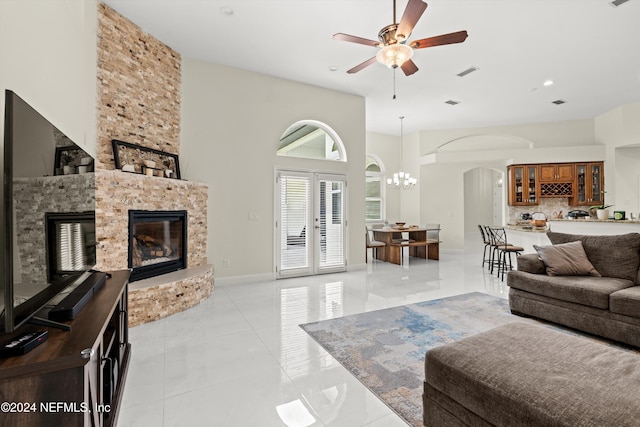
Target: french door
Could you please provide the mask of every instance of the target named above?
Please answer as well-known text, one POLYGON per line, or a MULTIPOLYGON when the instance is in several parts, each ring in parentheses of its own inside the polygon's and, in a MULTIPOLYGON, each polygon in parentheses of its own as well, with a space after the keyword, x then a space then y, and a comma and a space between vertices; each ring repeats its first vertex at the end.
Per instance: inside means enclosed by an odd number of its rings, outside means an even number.
POLYGON ((345 249, 346 245, 346 176, 342 175, 289 171, 276 171, 276 222, 275 226, 276 244, 276 272, 278 278, 344 271, 346 267, 345 249))

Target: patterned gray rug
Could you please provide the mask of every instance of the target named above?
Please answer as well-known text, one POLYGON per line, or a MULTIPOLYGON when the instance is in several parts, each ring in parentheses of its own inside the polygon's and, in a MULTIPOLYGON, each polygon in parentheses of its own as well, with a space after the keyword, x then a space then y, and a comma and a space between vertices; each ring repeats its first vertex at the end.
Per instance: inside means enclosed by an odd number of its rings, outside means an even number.
POLYGON ((422 425, 422 391, 424 376, 424 357, 428 349, 455 341, 467 336, 473 335, 513 321, 533 321, 510 314, 507 300, 476 292, 452 297, 305 324, 300 326, 367 387, 410 425, 418 427, 422 425))

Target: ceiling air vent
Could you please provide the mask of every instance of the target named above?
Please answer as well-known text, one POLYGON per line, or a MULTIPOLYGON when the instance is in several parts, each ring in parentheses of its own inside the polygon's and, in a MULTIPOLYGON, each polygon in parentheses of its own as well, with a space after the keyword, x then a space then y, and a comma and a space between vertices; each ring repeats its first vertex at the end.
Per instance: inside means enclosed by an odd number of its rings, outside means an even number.
POLYGON ((566 101, 564 100, 559 99, 559 100, 552 101, 553 104, 560 105, 566 103, 566 101))
POLYGON ((617 7, 627 2, 629 0, 614 0, 609 3, 613 6, 616 7, 617 7))
POLYGON ((449 100, 444 103, 451 105, 456 105, 460 103, 460 101, 450 100, 449 100))
MULTIPOLYGON (((473 66, 457 74, 457 76, 462 77, 463 77, 477 70, 478 70, 478 68, 473 66)), ((617 0, 619 1, 621 0, 617 0)))

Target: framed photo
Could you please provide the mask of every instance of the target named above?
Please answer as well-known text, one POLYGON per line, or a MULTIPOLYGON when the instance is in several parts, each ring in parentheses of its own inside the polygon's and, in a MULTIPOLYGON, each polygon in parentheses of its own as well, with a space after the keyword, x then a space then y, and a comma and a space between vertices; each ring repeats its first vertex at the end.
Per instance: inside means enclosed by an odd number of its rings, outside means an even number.
POLYGON ((143 174, 150 176, 162 177, 176 179, 181 179, 178 154, 176 155, 154 149, 143 147, 139 145, 117 140, 112 140, 112 144, 115 163, 115 168, 127 172, 143 174))
POLYGON ((93 158, 78 146, 74 144, 75 145, 59 146, 55 148, 54 175, 66 175, 84 172, 88 172, 92 166, 93 158), (81 167, 85 168, 80 172, 81 167))

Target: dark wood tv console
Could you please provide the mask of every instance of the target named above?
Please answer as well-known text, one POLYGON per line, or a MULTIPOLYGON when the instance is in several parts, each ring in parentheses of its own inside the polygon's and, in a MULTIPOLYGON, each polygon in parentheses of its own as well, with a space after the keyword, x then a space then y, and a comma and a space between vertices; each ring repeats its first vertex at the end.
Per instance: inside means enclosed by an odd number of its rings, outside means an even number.
POLYGON ((57 329, 28 325, 11 334, 1 337, 3 342, 11 336, 30 330, 48 330, 48 340, 25 355, 0 359, 0 425, 5 426, 93 426, 106 427, 116 425, 130 357, 131 346, 128 340, 128 312, 127 302, 129 270, 111 272, 112 276, 72 321, 68 322, 72 329, 68 332, 57 329))

